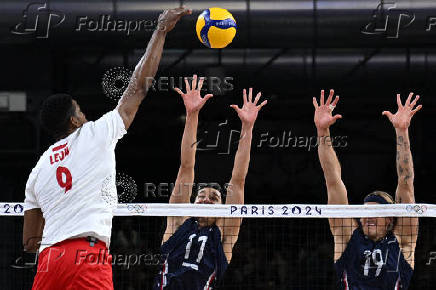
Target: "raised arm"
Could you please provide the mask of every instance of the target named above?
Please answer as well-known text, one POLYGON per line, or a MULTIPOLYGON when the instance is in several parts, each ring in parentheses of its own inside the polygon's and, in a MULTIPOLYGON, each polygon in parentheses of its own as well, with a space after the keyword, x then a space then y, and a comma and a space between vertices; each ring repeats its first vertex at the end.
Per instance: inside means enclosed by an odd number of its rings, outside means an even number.
MULTIPOLYGON (((198 118, 199 112, 209 98, 213 96, 212 94, 208 94, 202 99, 200 92, 203 84, 204 78, 200 78, 197 88, 197 76, 194 74, 191 88, 187 79, 185 77, 186 93, 183 93, 180 89, 176 88, 174 89, 182 96, 186 111, 186 119, 184 131, 181 144, 181 161, 174 188, 170 197, 169 203, 189 203, 194 180, 194 172, 197 137, 198 118)), ((164 243, 183 222, 187 218, 183 217, 167 217, 167 228, 164 235, 163 241, 164 243)))
MULTIPOLYGON (((339 161, 333 148, 329 127, 334 124, 336 120, 343 117, 339 115, 332 116, 332 112, 339 100, 337 95, 333 101, 334 90, 330 90, 329 98, 324 102, 324 91, 322 89, 319 106, 315 96, 313 99, 313 104, 315 108, 314 121, 317 129, 318 141, 318 155, 324 175, 327 189, 328 199, 328 204, 348 204, 347 191, 345 186, 341 178, 341 167, 339 161)), ((339 259, 347 244, 351 236, 352 232, 357 226, 353 219, 329 219, 330 228, 335 240, 335 260, 339 259)))
POLYGON ((159 16, 157 29, 154 32, 149 42, 145 53, 136 66, 128 86, 118 104, 117 108, 123 120, 126 130, 129 128, 143 99, 144 99, 150 86, 151 86, 159 65, 167 33, 173 29, 175 25, 182 16, 193 13, 192 11, 182 7, 174 9, 166 10, 159 16))
MULTIPOLYGON (((252 131, 260 109, 267 104, 266 100, 257 105, 261 96, 260 91, 256 96, 254 100, 252 98, 252 88, 249 89, 248 98, 245 89, 243 91, 243 105, 241 109, 236 105, 230 105, 237 112, 242 124, 238 148, 236 153, 232 175, 227 192, 226 204, 244 204, 244 190, 245 180, 248 170, 250 159, 250 155, 252 139, 252 131)), ((243 219, 237 218, 229 218, 221 220, 219 223, 223 234, 223 246, 228 262, 230 262, 232 257, 232 249, 238 238, 241 223, 243 219)))
MULTIPOLYGON (((410 93, 403 107, 401 101, 400 94, 397 94, 397 101, 398 109, 395 114, 385 110, 382 114, 388 117, 396 132, 396 141, 397 155, 396 162, 398 182, 395 199, 397 203, 415 203, 414 188, 414 176, 413 161, 410 147, 410 143, 408 129, 413 115, 421 109, 423 105, 419 105, 415 108, 416 104, 419 99, 419 94, 411 103, 412 93, 410 93)), ((398 218, 394 231, 400 243, 401 248, 406 259, 413 268, 414 264, 414 253, 418 232, 418 218, 398 218)))
POLYGON ((339 96, 338 95, 332 103, 332 99, 334 94, 334 90, 330 90, 329 96, 326 102, 324 104, 324 90, 321 91, 320 105, 318 105, 316 98, 313 98, 313 102, 315 109, 314 121, 317 129, 317 134, 319 142, 318 149, 318 155, 324 175, 327 188, 328 198, 328 204, 348 204, 347 193, 345 186, 341 178, 341 167, 338 159, 332 145, 332 141, 330 135, 330 126, 334 124, 336 120, 343 117, 339 115, 332 116, 332 112, 339 100, 339 96))
POLYGON ((411 99, 414 93, 410 93, 404 106, 402 105, 401 101, 400 94, 397 94, 397 99, 398 111, 394 114, 388 111, 384 111, 382 114, 388 117, 394 128, 396 133, 396 140, 397 154, 396 163, 398 179, 398 183, 395 198, 397 203, 415 203, 413 180, 414 182, 414 176, 413 161, 410 147, 410 143, 408 129, 410 125, 411 119, 415 113, 421 109, 423 105, 419 105, 414 109, 419 98, 419 94, 411 103, 411 99))

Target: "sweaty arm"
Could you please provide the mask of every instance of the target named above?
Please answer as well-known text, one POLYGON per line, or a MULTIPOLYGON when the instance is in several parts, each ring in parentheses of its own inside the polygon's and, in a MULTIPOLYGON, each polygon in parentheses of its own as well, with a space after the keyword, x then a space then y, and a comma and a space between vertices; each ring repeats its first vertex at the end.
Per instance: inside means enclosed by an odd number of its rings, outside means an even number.
MULTIPOLYGON (((250 87, 248 97, 245 88, 243 92, 243 107, 241 108, 235 105, 230 105, 237 113, 241 121, 242 125, 238 147, 235 157, 232 173, 227 192, 226 204, 244 204, 244 188, 246 176, 248 172, 252 139, 252 131, 260 109, 268 102, 266 100, 257 105, 261 95, 259 92, 253 102, 252 97, 252 89, 250 87)), ((217 222, 217 223, 221 229, 223 242, 223 248, 228 262, 230 263, 232 256, 232 251, 235 244, 237 242, 242 220, 241 218, 224 218, 217 222)))
MULTIPOLYGON (((197 145, 197 133, 199 112, 208 99, 213 96, 209 94, 202 98, 200 94, 204 79, 202 78, 199 80, 197 89, 197 76, 194 74, 191 88, 187 79, 185 77, 186 93, 183 93, 179 88, 175 89, 181 96, 184 102, 186 113, 186 120, 181 145, 181 158, 180 165, 176 180, 175 185, 170 197, 169 203, 189 203, 193 187, 194 177, 195 157, 197 145)), ((165 233, 163 237, 162 243, 164 243, 186 219, 186 217, 167 217, 167 225, 165 233)))
POLYGON ((129 128, 138 110, 139 106, 146 95, 148 90, 153 83, 153 79, 156 74, 161 57, 167 32, 171 31, 179 19, 183 16, 192 12, 182 7, 180 8, 166 10, 159 16, 158 23, 159 23, 158 27, 154 32, 149 42, 145 53, 135 68, 128 86, 122 96, 118 104, 117 108, 123 120, 126 130, 129 128))
MULTIPOLYGON (((388 117, 394 127, 396 134, 396 146, 397 150, 396 163, 398 182, 395 199, 397 203, 415 203, 414 188, 414 176, 413 161, 410 146, 409 134, 408 129, 413 115, 423 107, 419 105, 414 109, 419 97, 418 95, 411 103, 412 93, 410 93, 404 105, 402 105, 400 95, 397 93, 397 99, 398 111, 394 114, 386 110, 382 114, 388 117)), ((398 218, 394 232, 400 244, 401 249, 405 258, 413 269, 414 265, 414 256, 418 231, 418 218, 406 217, 398 218)))
MULTIPOLYGON (((323 171, 326 184, 328 197, 328 204, 348 204, 347 191, 345 186, 341 178, 341 166, 332 145, 329 127, 336 122, 336 120, 342 117, 341 115, 332 116, 332 112, 339 100, 338 95, 332 103, 332 99, 335 91, 331 90, 329 96, 324 104, 324 91, 321 91, 320 105, 317 104, 316 98, 312 98, 315 109, 315 114, 314 121, 317 128, 317 133, 319 142, 318 149, 318 154, 321 166, 323 171)), ((353 231, 357 226, 356 222, 352 219, 345 219, 331 218, 329 221, 331 231, 334 237, 335 247, 334 260, 339 259, 345 249, 353 231)))

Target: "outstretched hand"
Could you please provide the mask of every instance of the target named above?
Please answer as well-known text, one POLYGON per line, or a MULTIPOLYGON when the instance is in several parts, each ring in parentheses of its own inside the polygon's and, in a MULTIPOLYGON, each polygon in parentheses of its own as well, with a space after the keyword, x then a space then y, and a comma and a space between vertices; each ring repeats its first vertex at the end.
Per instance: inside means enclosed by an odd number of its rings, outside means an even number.
POLYGON ((230 105, 230 107, 234 109, 237 113, 242 123, 251 126, 253 126, 257 118, 258 114, 258 113, 263 106, 267 104, 267 100, 264 100, 261 104, 257 105, 258 101, 259 101, 261 96, 261 92, 259 92, 256 96, 254 100, 252 98, 252 88, 249 88, 249 93, 247 98, 247 96, 246 89, 243 90, 243 106, 244 107, 240 108, 236 105, 230 105))
POLYGON ((187 78, 185 76, 186 93, 183 93, 178 87, 173 89, 182 96, 187 114, 192 113, 199 112, 209 98, 210 99, 214 94, 207 94, 202 98, 200 93, 203 85, 204 79, 202 76, 198 82, 198 88, 197 85, 197 75, 193 75, 192 89, 187 78))
POLYGON ((168 32, 172 30, 180 19, 182 17, 189 14, 192 14, 192 10, 188 9, 184 6, 181 7, 172 9, 165 10, 159 15, 158 22, 158 29, 165 32, 168 32))
POLYGON ((393 114, 389 111, 383 111, 382 114, 388 117, 389 121, 393 124, 394 128, 399 129, 407 129, 410 125, 411 119, 417 111, 418 112, 422 107, 422 105, 418 105, 415 109, 416 104, 420 97, 418 94, 411 103, 411 99, 414 93, 411 92, 408 97, 406 101, 404 106, 402 105, 401 100, 400 94, 397 94, 397 102, 398 108, 397 113, 393 114))
POLYGON ((324 103, 324 90, 321 90, 320 105, 318 103, 315 97, 313 97, 313 103, 315 110, 314 121, 317 129, 327 129, 336 122, 336 120, 342 118, 342 116, 338 114, 333 116, 332 117, 332 113, 337 104, 339 100, 339 96, 336 96, 332 103, 334 92, 331 88, 328 99, 324 103))

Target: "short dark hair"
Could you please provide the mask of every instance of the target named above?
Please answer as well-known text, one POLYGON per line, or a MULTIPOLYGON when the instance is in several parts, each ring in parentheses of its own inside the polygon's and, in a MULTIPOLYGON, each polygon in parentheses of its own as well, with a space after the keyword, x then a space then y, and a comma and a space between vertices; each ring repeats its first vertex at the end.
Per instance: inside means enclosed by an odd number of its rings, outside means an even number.
POLYGON ((40 113, 40 118, 42 126, 47 130, 50 135, 57 139, 66 135, 70 127, 70 118, 75 115, 75 108, 73 104, 73 100, 71 96, 67 94, 61 93, 63 94, 55 94, 50 96, 43 102, 40 113))

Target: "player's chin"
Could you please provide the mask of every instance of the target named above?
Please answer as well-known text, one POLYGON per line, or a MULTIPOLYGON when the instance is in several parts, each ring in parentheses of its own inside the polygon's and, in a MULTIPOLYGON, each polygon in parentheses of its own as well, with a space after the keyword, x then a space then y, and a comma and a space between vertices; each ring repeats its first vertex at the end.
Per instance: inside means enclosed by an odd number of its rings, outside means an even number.
POLYGON ((377 228, 378 227, 370 225, 372 226, 365 226, 364 229, 364 234, 371 239, 376 239, 377 235, 377 228))
POLYGON ((205 225, 210 226, 215 224, 217 219, 216 217, 200 217, 199 216, 198 221, 201 223, 205 225))

